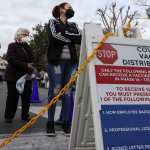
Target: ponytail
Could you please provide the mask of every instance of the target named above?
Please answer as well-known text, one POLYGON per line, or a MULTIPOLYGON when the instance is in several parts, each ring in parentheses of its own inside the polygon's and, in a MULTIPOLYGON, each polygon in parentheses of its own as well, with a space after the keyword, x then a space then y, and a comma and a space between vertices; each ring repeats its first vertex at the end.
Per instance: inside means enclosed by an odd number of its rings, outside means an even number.
POLYGON ((60 17, 60 6, 55 6, 52 11, 53 18, 54 16, 56 19, 60 17))

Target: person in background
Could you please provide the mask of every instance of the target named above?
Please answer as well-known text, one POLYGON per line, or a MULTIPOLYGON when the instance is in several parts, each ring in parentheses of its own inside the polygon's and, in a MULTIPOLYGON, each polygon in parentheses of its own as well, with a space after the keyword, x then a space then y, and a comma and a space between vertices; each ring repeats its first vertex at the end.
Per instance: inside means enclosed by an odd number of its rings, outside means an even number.
POLYGON ((48 88, 49 86, 49 82, 48 84, 49 80, 48 73, 46 71, 44 74, 44 88, 48 88))
MULTIPOLYGON (((48 94, 50 98, 50 100, 56 95, 57 95, 59 91, 67 82, 70 79, 72 72, 77 65, 77 56, 76 51, 75 44, 80 44, 81 40, 81 34, 76 23, 67 21, 74 16, 74 11, 72 7, 69 3, 64 2, 54 7, 52 11, 52 16, 53 14, 54 19, 50 19, 47 28, 48 32, 49 44, 47 55, 48 61, 48 72, 50 84, 49 88, 49 92, 48 94)), ((69 113, 70 101, 70 97, 68 96, 70 91, 67 91, 62 98, 62 107, 63 115, 62 119, 63 123, 62 127, 65 133, 67 134, 71 133, 70 132, 69 113)), ((49 109, 48 113, 47 132, 50 136, 55 136, 54 119, 56 105, 54 105, 49 109)))
MULTIPOLYGON (((11 123, 13 118, 14 118, 17 108, 19 97, 20 94, 18 92, 16 88, 16 82, 19 78, 28 73, 29 74, 31 74, 33 71, 33 65, 32 67, 33 60, 33 56, 32 51, 30 47, 27 42, 29 41, 29 30, 23 28, 19 28, 16 33, 15 36, 15 42, 9 44, 7 52, 7 56, 6 58, 8 62, 8 66, 7 66, 5 75, 7 83, 7 96, 5 112, 5 120, 7 123, 11 123)), ((25 84, 23 93, 21 95, 22 104, 22 108, 21 119, 24 121, 29 121, 29 115, 30 99, 32 88, 32 82, 31 80, 27 80, 25 84)))
POLYGON ((44 73, 45 73, 44 70, 41 70, 39 74, 40 79, 39 84, 40 87, 44 87, 43 83, 44 73))

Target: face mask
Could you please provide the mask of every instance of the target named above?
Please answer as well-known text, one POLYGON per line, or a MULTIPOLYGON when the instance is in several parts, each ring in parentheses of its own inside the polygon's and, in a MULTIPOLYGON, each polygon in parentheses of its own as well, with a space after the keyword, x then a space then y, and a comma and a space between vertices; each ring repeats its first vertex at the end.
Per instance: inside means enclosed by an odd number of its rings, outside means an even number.
POLYGON ((21 42, 26 43, 28 43, 30 40, 28 36, 26 36, 22 38, 21 41, 21 42))
POLYGON ((74 10, 73 9, 70 9, 66 10, 66 15, 67 19, 72 18, 74 15, 74 10))

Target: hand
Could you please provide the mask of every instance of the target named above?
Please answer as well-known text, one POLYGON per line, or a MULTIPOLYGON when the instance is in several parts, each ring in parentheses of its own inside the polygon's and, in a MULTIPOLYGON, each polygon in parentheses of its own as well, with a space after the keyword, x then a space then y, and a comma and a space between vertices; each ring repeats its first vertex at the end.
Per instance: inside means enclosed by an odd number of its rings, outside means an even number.
POLYGON ((33 69, 33 63, 28 63, 27 66, 28 68, 33 69))

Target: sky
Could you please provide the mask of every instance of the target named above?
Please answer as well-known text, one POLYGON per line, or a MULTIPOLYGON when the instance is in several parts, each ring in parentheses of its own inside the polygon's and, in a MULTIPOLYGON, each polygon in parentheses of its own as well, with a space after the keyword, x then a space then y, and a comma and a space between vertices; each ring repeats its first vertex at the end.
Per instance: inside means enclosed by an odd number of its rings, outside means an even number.
MULTIPOLYGON (((13 42, 15 31, 20 27, 28 28, 32 33, 32 26, 33 28, 36 24, 48 22, 48 20, 52 17, 51 14, 52 8, 56 5, 64 1, 60 0, 0 0, 1 1, 0 10, 0 40, 1 46, 0 53, 1 57, 3 53, 6 53, 9 42, 13 42)), ((80 28, 82 28, 85 21, 86 22, 98 22, 99 18, 96 14, 96 12, 97 8, 101 8, 115 1, 116 2, 120 5, 125 5, 129 4, 129 2, 134 0, 82 0, 64 0, 66 1, 64 2, 69 2, 73 7, 75 11, 75 15, 73 19, 71 20, 77 22, 80 28)), ((141 20, 141 25, 144 25, 143 32, 144 30, 148 31, 144 33, 144 37, 148 39, 149 37, 150 39, 150 29, 147 28, 150 26, 150 21, 143 20, 142 22, 141 20)))

